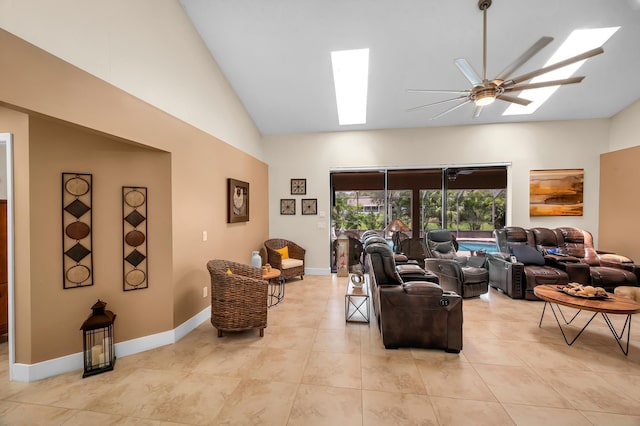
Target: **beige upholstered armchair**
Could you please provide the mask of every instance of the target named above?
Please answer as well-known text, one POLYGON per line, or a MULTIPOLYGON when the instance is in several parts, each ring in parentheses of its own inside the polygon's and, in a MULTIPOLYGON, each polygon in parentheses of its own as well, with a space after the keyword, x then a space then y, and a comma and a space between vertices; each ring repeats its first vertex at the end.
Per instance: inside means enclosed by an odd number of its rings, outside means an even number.
POLYGON ((262 279, 262 269, 226 260, 216 260, 208 261, 207 266, 211 276, 211 323, 218 331, 218 337, 222 337, 222 331, 239 331, 251 329, 259 329, 261 338, 267 325, 267 302, 268 282, 262 279))
POLYGON ((282 279, 286 279, 298 276, 303 280, 304 272, 305 249, 293 242, 285 239, 268 239, 264 244, 267 254, 267 262, 273 267, 280 270, 282 274, 282 279))

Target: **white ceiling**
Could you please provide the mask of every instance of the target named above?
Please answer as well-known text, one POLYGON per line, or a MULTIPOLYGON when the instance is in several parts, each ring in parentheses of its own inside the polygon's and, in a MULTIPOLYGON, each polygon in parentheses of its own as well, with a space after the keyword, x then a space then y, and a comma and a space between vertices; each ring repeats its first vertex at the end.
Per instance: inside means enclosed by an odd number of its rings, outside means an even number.
POLYGON ((186 12, 258 127, 263 134, 461 125, 484 123, 599 118, 610 117, 640 98, 640 0, 494 0, 488 11, 488 77, 493 77, 542 36, 553 36, 555 40, 521 68, 519 74, 540 68, 573 29, 622 26, 604 46, 605 53, 588 60, 576 73, 587 76, 582 83, 561 87, 539 110, 530 116, 501 116, 509 104, 500 101, 483 109, 481 117, 472 120, 473 106, 467 105, 434 121, 429 119, 454 104, 448 104, 407 112, 408 108, 452 97, 448 95, 407 93, 406 89, 469 89, 469 83, 454 65, 455 58, 466 58, 478 72, 482 65, 482 13, 474 0, 179 0, 186 12), (370 68, 367 125, 339 126, 331 68, 330 51, 370 48, 370 68))

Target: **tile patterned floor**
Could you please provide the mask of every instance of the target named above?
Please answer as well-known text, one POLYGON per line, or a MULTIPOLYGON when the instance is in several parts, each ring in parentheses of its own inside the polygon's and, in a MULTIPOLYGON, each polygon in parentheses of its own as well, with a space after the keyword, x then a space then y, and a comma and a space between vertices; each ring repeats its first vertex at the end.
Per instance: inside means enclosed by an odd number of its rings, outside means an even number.
POLYGON ((542 328, 537 327, 543 303, 510 299, 494 290, 478 298, 464 300, 464 350, 458 355, 436 350, 408 349, 384 350, 376 325, 344 323, 344 293, 347 279, 325 276, 307 276, 303 281, 291 280, 287 285, 285 301, 269 310, 268 326, 262 339, 256 331, 218 336, 208 320, 176 344, 119 359, 114 371, 81 380, 81 370, 28 384, 8 382, 7 343, 0 344, 0 425, 219 425, 224 424, 291 425, 640 425, 640 314, 632 320, 630 357, 623 356, 601 318, 595 319, 582 337, 571 347, 566 346, 551 316, 545 316, 542 328))

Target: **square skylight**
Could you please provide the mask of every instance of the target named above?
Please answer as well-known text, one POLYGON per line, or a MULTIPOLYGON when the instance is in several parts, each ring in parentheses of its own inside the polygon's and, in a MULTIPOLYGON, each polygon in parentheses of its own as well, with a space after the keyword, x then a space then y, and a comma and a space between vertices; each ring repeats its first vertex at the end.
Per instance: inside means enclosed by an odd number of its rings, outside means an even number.
MULTIPOLYGON (((545 64, 545 67, 577 55, 592 49, 602 46, 620 27, 574 30, 565 41, 545 64)), ((515 115, 532 114, 561 86, 554 86, 549 87, 522 91, 519 97, 532 101, 528 106, 524 106, 515 104, 511 104, 502 115, 515 115)), ((532 83, 564 79, 571 77, 586 60, 583 60, 536 77, 529 81, 532 83)))
POLYGON ((365 124, 366 119, 368 84, 369 49, 358 49, 356 50, 332 51, 331 55, 338 113, 339 124, 344 125, 365 124))

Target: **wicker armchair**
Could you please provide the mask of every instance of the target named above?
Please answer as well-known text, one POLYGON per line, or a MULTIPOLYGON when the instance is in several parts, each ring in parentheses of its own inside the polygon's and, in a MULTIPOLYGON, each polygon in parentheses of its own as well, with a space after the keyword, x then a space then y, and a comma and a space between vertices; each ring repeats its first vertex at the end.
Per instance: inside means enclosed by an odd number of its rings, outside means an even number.
POLYGON ((264 242, 267 253, 267 262, 273 267, 280 270, 282 274, 281 277, 286 280, 286 279, 298 276, 303 280, 304 272, 305 249, 293 242, 285 239, 270 239, 264 242), (285 247, 288 247, 288 253, 289 259, 283 259, 281 253, 276 251, 285 247))
POLYGON ((230 261, 216 259, 208 262, 207 267, 211 276, 211 323, 218 331, 218 337, 222 337, 222 331, 239 331, 259 328, 260 337, 264 336, 264 329, 267 325, 267 304, 268 282, 262 279, 261 269, 230 261))

